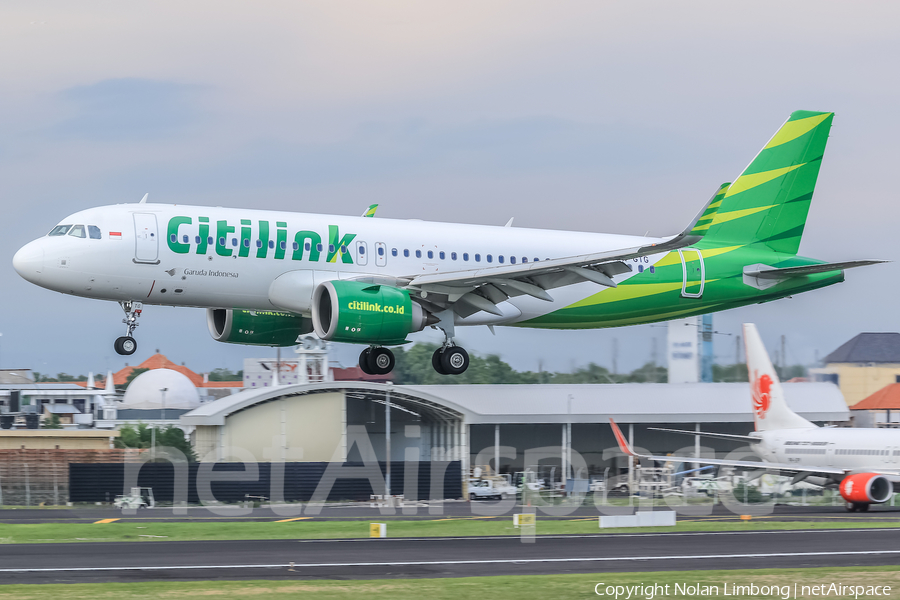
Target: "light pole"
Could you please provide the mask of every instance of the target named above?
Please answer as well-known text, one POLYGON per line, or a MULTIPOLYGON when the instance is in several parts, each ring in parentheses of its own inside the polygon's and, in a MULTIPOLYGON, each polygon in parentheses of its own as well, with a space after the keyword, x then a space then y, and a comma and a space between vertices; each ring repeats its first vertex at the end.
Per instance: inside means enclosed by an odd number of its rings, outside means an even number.
POLYGON ((391 494, 391 423, 390 404, 391 382, 386 383, 385 406, 386 441, 386 466, 385 489, 385 502, 391 494))

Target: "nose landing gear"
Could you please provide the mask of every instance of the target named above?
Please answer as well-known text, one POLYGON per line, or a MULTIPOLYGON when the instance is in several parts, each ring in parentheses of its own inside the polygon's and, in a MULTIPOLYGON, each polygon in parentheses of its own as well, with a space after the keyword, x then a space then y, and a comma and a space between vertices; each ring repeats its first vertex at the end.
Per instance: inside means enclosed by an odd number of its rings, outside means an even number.
POLYGON ((132 336, 134 329, 139 325, 138 318, 142 311, 142 303, 138 302, 128 301, 119 303, 126 315, 122 322, 126 325, 126 335, 116 339, 114 346, 115 351, 121 355, 133 355, 137 348, 137 342, 132 336))

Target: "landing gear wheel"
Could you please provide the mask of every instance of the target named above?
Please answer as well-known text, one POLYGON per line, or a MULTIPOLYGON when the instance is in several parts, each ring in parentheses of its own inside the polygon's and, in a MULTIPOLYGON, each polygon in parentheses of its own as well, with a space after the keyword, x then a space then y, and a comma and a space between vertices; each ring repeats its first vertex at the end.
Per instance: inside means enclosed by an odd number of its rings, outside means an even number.
POLYGON ((368 367, 372 374, 377 375, 385 375, 389 373, 393 370, 395 363, 395 359, 393 353, 387 348, 377 347, 379 348, 371 348, 368 357, 368 367))
POLYGON ((373 374, 369 367, 370 354, 371 348, 366 347, 360 354, 358 362, 360 368, 364 373, 369 375, 373 375, 373 374))
POLYGON ((439 348, 433 353, 432 360, 432 365, 434 370, 439 374, 445 375, 447 374, 443 369, 441 361, 441 357, 443 349, 439 348))
POLYGON ((466 371, 469 364, 469 357, 464 348, 457 346, 449 346, 443 350, 440 360, 443 372, 450 375, 459 375, 466 371))
POLYGON ((860 512, 867 512, 869 509, 870 505, 866 503, 857 503, 857 510, 860 512))
POLYGON ((114 346, 116 352, 121 355, 133 355, 137 348, 137 344, 135 338, 128 336, 124 336, 116 339, 114 346))

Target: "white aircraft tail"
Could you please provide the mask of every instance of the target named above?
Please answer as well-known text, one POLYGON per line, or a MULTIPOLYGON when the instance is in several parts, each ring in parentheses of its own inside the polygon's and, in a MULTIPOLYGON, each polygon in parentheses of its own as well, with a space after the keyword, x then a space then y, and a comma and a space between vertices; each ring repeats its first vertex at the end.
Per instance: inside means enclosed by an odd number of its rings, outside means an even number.
POLYGON ((743 328, 755 426, 756 431, 787 429, 816 428, 816 426, 790 409, 785 400, 780 380, 772 364, 754 324, 745 322, 743 328))

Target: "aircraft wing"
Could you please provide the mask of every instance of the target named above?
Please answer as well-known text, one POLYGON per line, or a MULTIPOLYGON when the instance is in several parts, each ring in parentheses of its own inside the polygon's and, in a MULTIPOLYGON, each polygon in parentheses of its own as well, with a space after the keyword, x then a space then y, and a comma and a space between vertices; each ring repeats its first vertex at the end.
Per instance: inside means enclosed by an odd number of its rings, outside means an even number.
POLYGON ((647 245, 535 262, 486 267, 468 270, 418 275, 401 278, 398 283, 415 291, 424 292, 425 304, 430 304, 437 310, 451 308, 463 318, 481 310, 502 317, 502 312, 495 306, 510 297, 525 295, 552 302, 553 298, 547 290, 587 281, 608 287, 618 287, 612 277, 632 271, 626 260, 691 246, 701 240, 716 213, 722 197, 730 184, 723 184, 684 230, 678 234, 647 245))
POLYGON ((668 461, 681 462, 760 469, 787 471, 796 472, 845 475, 849 472, 843 468, 757 461, 738 461, 722 459, 670 456, 658 456, 639 454, 634 451, 614 421, 610 419, 611 426, 620 449, 626 455, 657 461, 668 461))
POLYGON ((664 428, 650 427, 647 429, 687 435, 697 435, 733 441, 744 441, 750 443, 757 443, 762 440, 758 437, 746 435, 730 434, 697 431, 683 430, 664 428))

